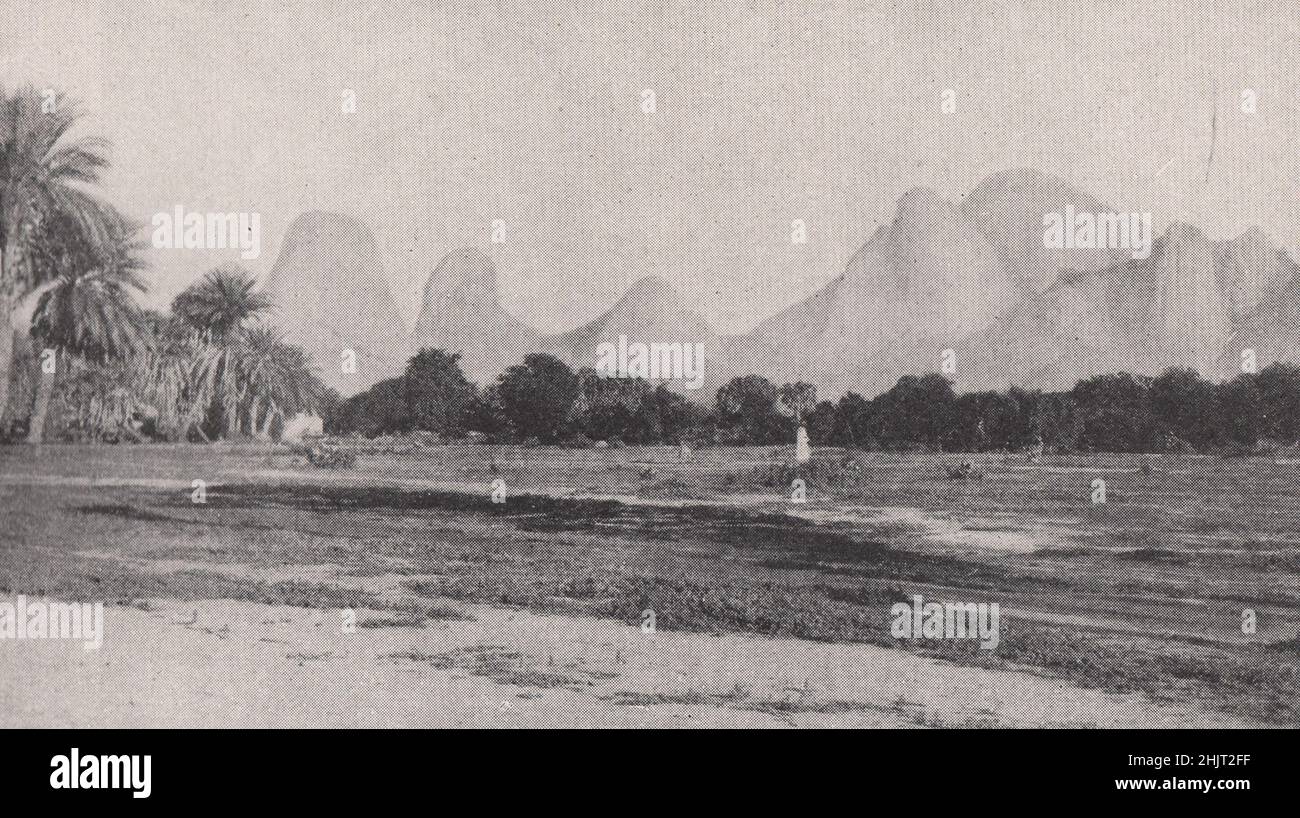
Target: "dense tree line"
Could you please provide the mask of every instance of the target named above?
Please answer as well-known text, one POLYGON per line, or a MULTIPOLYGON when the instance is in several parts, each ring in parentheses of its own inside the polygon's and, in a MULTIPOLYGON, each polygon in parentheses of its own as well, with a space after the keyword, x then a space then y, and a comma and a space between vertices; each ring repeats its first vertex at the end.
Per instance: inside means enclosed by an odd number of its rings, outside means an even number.
POLYGON ((868 449, 921 449, 951 451, 1017 450, 1041 445, 1047 450, 1065 452, 1142 452, 1247 450, 1268 442, 1289 446, 1300 439, 1300 366, 1278 363, 1255 374, 1243 374, 1224 383, 1212 383, 1191 369, 1173 368, 1154 378, 1115 372, 1079 381, 1069 392, 1051 393, 1018 389, 955 394, 950 383, 939 375, 905 376, 889 391, 871 400, 850 392, 836 403, 820 402, 808 417, 809 437, 816 443, 868 449))
POLYGON ((584 445, 600 440, 642 445, 696 440, 705 423, 708 411, 661 385, 656 387, 641 379, 602 378, 592 368, 575 371, 551 355, 533 354, 501 375, 495 383, 482 390, 467 380, 459 366, 459 355, 424 348, 411 358, 406 371, 336 405, 325 419, 327 431, 336 434, 359 434, 367 437, 423 431, 454 439, 475 431, 494 441, 584 445))
POLYGON ((1279 364, 1217 384, 1188 369, 1171 369, 1155 378, 1118 373, 1083 379, 1069 392, 1049 393, 1018 388, 957 394, 950 381, 938 374, 904 376, 889 391, 870 399, 851 392, 834 401, 817 401, 815 388, 805 382, 778 386, 759 375, 736 377, 721 387, 708 408, 662 385, 654 386, 644 380, 600 377, 592 368, 575 371, 554 357, 534 353, 482 390, 462 374, 457 355, 426 348, 412 358, 406 372, 340 404, 326 421, 331 433, 372 436, 423 430, 454 438, 475 431, 494 441, 584 445, 600 440, 633 444, 783 445, 792 442, 796 426, 804 423, 814 444, 871 450, 1012 451, 1036 447, 1063 452, 1243 451, 1269 441, 1288 446, 1300 439, 1300 366, 1279 364))
POLYGON ((1048 393, 1018 389, 954 394, 950 383, 938 375, 902 378, 891 390, 870 401, 850 392, 835 404, 820 402, 809 417, 810 436, 815 442, 869 449, 921 448, 950 451, 1016 450, 1041 445, 1048 450, 1067 452, 1131 452, 1247 450, 1267 441, 1289 446, 1300 439, 1300 366, 1276 363, 1256 374, 1243 374, 1224 383, 1212 383, 1191 369, 1173 368, 1154 378, 1121 373, 1101 375, 1079 381, 1070 392, 1048 393))

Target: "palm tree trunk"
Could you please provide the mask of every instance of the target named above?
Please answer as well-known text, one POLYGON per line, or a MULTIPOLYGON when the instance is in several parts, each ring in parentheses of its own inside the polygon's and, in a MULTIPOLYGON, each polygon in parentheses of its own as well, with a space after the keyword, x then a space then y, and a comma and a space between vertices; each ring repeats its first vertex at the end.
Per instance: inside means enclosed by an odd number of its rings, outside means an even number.
POLYGON ((258 397, 245 388, 240 395, 239 406, 247 406, 247 411, 240 411, 239 420, 240 434, 246 437, 254 437, 257 430, 255 420, 258 397))
POLYGON ((200 434, 206 442, 210 442, 201 427, 202 410, 207 402, 197 398, 192 400, 180 425, 179 441, 183 443, 189 442, 190 433, 197 427, 200 434))
POLYGON ((264 420, 260 435, 265 438, 269 439, 271 435, 271 429, 274 419, 279 412, 278 408, 273 401, 271 402, 264 420))
POLYGON ((38 384, 26 442, 30 444, 40 444, 43 440, 43 432, 58 373, 59 357, 58 349, 54 349, 54 355, 55 367, 53 372, 45 373, 40 356, 37 357, 38 379, 38 384))
POLYGON ((260 396, 254 395, 250 401, 247 430, 250 435, 259 436, 259 428, 258 423, 261 400, 260 396))
POLYGON ((233 440, 238 436, 240 415, 239 408, 239 401, 232 367, 233 355, 233 349, 229 347, 224 351, 224 362, 222 368, 222 388, 221 401, 225 424, 224 436, 226 440, 233 440))
MULTIPOLYGON (((12 320, 15 306, 8 297, 0 294, 0 434, 8 429, 4 422, 7 415, 6 410, 8 405, 10 368, 12 363, 14 334, 12 320)), ((0 252, 0 289, 5 286, 3 269, 4 263, 2 252, 0 252)))
POLYGON ((202 428, 202 422, 217 390, 215 374, 201 361, 189 369, 186 389, 190 402, 181 425, 180 442, 188 443, 191 432, 196 429, 205 442, 211 442, 202 428), (195 375, 200 375, 196 380, 195 375))

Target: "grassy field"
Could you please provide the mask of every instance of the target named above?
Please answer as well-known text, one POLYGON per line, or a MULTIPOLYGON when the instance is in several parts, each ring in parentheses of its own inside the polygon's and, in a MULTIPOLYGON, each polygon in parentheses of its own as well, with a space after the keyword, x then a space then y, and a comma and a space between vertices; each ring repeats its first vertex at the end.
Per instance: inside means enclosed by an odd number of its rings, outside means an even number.
POLYGON ((992 455, 973 458, 982 479, 954 480, 946 475, 959 456, 854 454, 823 450, 808 477, 808 502, 791 503, 786 449, 708 449, 683 457, 670 447, 571 450, 491 446, 454 446, 362 455, 350 470, 317 469, 286 450, 252 446, 45 447, 0 449, 0 591, 137 604, 152 598, 232 599, 320 608, 394 609, 367 627, 404 627, 455 614, 455 600, 604 617, 634 624, 651 608, 660 630, 721 631, 898 647, 963 664, 1024 669, 1102 690, 1131 691, 1284 725, 1300 724, 1300 474, 1296 462, 1196 457, 1048 457, 1038 464, 992 455), (1003 614, 1001 642, 993 652, 964 641, 895 641, 889 634, 889 606, 916 593, 933 600, 998 602, 1003 614), (399 598, 373 591, 367 579, 394 577, 404 592, 399 598), (231 572, 230 566, 276 568, 274 581, 231 572), (1242 612, 1256 611, 1258 632, 1242 634, 1242 612), (320 579, 321 566, 337 567, 351 582, 320 579), (206 483, 206 504, 192 503, 193 480, 206 483), (1092 502, 1096 478, 1106 481, 1106 503, 1092 502), (497 478, 507 487, 504 504, 490 500, 497 478))

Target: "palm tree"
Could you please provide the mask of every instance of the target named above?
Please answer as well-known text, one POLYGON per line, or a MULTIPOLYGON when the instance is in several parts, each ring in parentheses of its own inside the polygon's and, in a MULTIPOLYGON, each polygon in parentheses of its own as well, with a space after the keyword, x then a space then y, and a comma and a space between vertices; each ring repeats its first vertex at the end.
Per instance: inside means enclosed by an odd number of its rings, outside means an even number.
POLYGON ((301 348, 287 343, 284 334, 268 326, 259 326, 247 331, 241 356, 240 379, 243 387, 248 422, 247 431, 260 437, 268 437, 274 419, 287 413, 315 409, 324 394, 324 384, 316 374, 308 356, 301 348), (264 406, 266 410, 265 415, 260 414, 264 406))
POLYGON ((60 215, 69 219, 86 238, 95 243, 104 243, 115 219, 110 207, 85 189, 86 185, 98 185, 100 172, 107 166, 107 142, 98 138, 69 139, 69 134, 81 116, 77 104, 62 94, 43 95, 29 86, 10 92, 0 86, 0 417, 7 406, 9 374, 12 362, 14 313, 24 299, 42 283, 31 262, 32 238, 44 220, 60 215))
POLYGON ((189 328, 199 346, 197 389, 219 402, 225 421, 226 436, 231 437, 238 433, 242 392, 240 382, 240 359, 250 325, 271 311, 273 306, 269 297, 257 291, 255 278, 236 264, 217 268, 179 294, 172 303, 172 312, 182 325, 189 328))
POLYGON ((251 273, 237 265, 223 265, 207 273, 202 280, 187 288, 174 299, 171 309, 174 315, 209 340, 222 345, 237 341, 250 323, 273 310, 273 304, 268 295, 256 291, 256 282, 251 273))
POLYGON ((202 376, 202 363, 206 358, 206 348, 192 330, 176 317, 156 312, 145 312, 150 342, 144 352, 140 354, 134 371, 140 383, 140 391, 146 401, 158 411, 158 431, 170 440, 187 441, 192 430, 196 429, 212 400, 202 376))
MULTIPOLYGON (((43 346, 54 354, 53 367, 42 367, 26 442, 36 444, 42 441, 46 417, 60 367, 68 367, 68 354, 95 363, 103 363, 106 358, 138 352, 144 345, 142 314, 132 294, 146 289, 138 274, 143 266, 138 253, 142 246, 132 238, 135 228, 119 216, 113 230, 112 244, 100 248, 87 243, 65 216, 49 221, 36 246, 32 267, 41 270, 59 270, 38 298, 31 329, 38 350, 43 346)), ((42 272, 42 278, 50 279, 52 273, 42 272)))

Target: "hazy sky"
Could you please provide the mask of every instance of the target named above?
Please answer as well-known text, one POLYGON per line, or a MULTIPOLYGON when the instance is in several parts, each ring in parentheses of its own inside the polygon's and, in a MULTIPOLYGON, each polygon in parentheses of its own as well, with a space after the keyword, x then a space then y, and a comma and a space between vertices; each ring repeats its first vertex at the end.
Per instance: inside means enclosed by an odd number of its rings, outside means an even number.
MULTIPOLYGON (((84 100, 84 132, 106 135, 115 145, 106 195, 142 221, 179 204, 196 211, 260 211, 263 255, 246 265, 264 276, 292 217, 309 208, 337 210, 365 218, 377 235, 397 303, 411 321, 428 272, 448 249, 472 244, 492 253, 506 307, 545 331, 568 329, 595 315, 644 274, 664 275, 722 331, 740 331, 830 280, 912 185, 930 185, 954 201, 990 172, 1025 165, 1060 175, 1120 209, 1154 211, 1157 231, 1173 217, 1192 221, 1220 239, 1256 223, 1295 254, 1300 248, 1300 6, 1295 0, 1164 2, 883 3, 627 3, 489 0, 420 3, 83 0, 0 3, 0 83, 59 87, 84 100), (808 244, 791 245, 789 224, 798 217, 808 224, 808 244), (1208 185, 1205 180, 1215 106, 1220 130, 1208 185), (507 222, 506 245, 489 245, 491 221, 507 222), (957 113, 941 113, 941 93, 956 90, 957 113), (1242 113, 1242 90, 1257 92, 1257 113, 1242 113), (356 114, 341 113, 343 89, 356 92, 356 114), (642 90, 655 90, 656 113, 642 113, 642 90)), ((229 253, 153 250, 153 303, 161 304, 229 253)))

